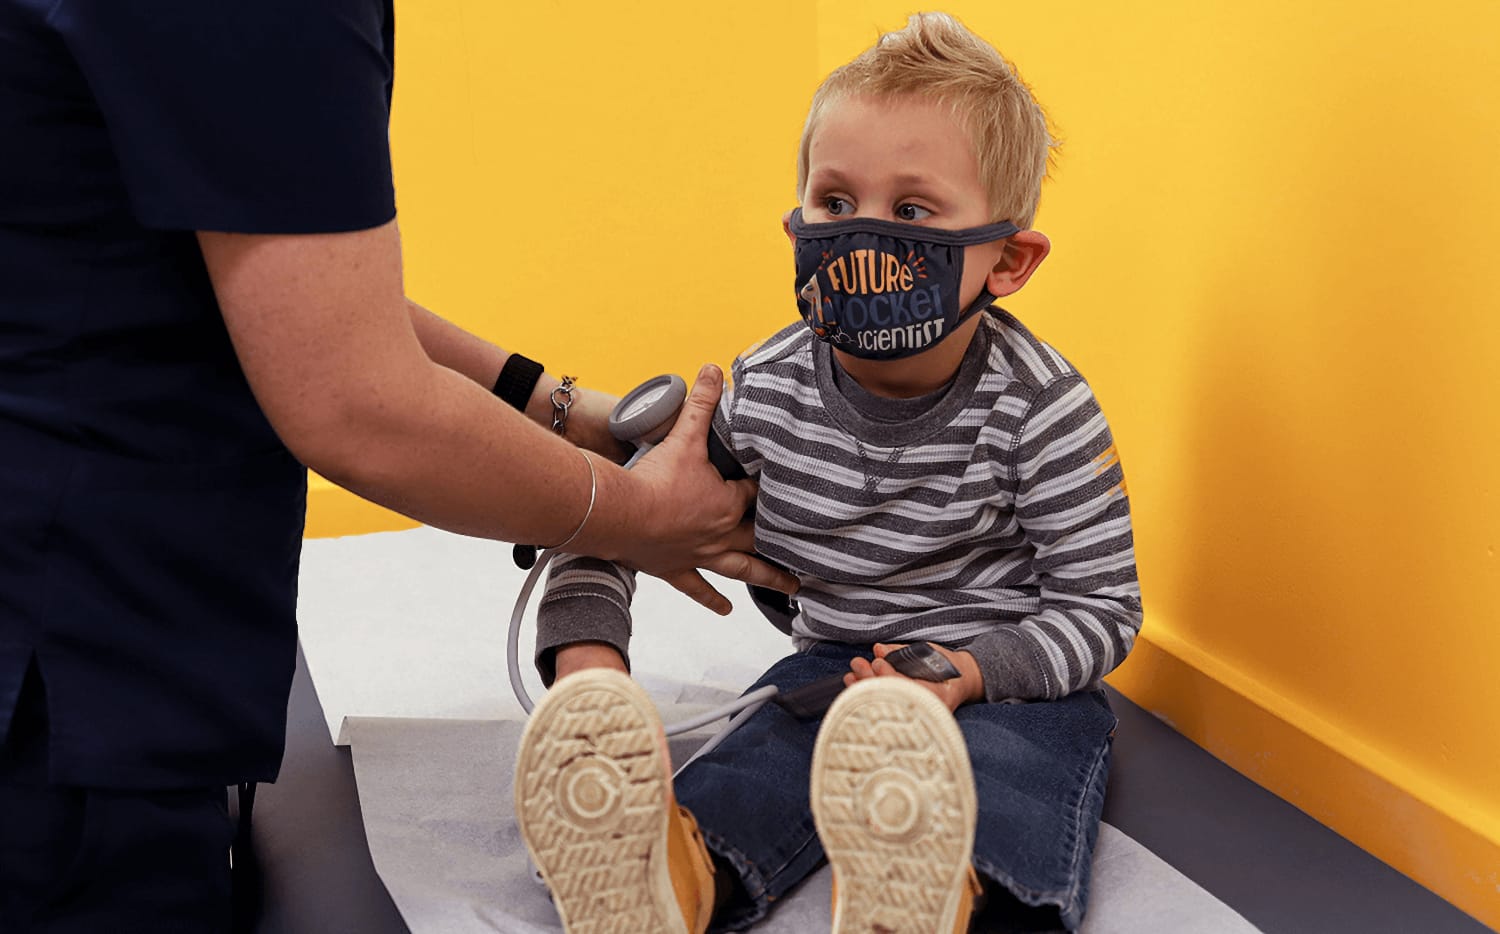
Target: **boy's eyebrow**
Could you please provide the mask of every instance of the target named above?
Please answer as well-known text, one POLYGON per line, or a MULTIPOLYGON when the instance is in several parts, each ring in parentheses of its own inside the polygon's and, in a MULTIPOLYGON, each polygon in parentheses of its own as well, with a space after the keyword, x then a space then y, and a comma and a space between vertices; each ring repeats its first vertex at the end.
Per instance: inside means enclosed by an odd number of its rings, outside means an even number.
MULTIPOLYGON (((892 179, 898 185, 935 189, 940 194, 946 191, 947 187, 940 178, 914 171, 898 172, 892 179)), ((830 166, 820 166, 809 175, 824 184, 831 183, 844 186, 850 184, 849 176, 836 167, 830 166)))
POLYGON ((848 184, 848 176, 835 167, 820 166, 809 174, 809 179, 816 179, 821 182, 843 185, 848 184))
POLYGON ((950 205, 954 199, 953 187, 943 176, 925 175, 918 173, 904 173, 897 178, 899 184, 919 189, 924 196, 944 205, 950 205))

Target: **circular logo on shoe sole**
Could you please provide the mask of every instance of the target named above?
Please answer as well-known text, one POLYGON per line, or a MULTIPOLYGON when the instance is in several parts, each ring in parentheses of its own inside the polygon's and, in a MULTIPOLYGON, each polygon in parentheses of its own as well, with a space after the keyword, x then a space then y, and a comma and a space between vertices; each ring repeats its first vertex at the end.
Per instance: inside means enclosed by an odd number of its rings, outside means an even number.
POLYGON ((555 783, 555 795, 561 814, 566 820, 582 829, 594 829, 616 818, 622 808, 625 773, 612 761, 594 756, 585 756, 569 763, 560 770, 555 783))
POLYGON ((905 842, 920 836, 926 827, 927 804, 916 779, 905 771, 895 768, 886 768, 872 773, 861 784, 856 794, 857 812, 863 816, 871 832, 878 838, 891 842, 905 842))

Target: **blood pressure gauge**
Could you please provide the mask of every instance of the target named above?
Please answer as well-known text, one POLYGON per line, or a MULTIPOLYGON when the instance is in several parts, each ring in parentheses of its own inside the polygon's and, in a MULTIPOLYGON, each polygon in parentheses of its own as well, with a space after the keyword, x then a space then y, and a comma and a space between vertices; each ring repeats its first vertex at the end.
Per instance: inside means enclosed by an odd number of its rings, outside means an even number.
MULTIPOLYGON (((650 379, 629 392, 615 406, 608 419, 608 428, 614 438, 638 446, 637 459, 647 449, 667 436, 686 397, 686 383, 677 375, 667 374, 650 379)), ((523 571, 532 568, 536 561, 538 548, 532 545, 516 544, 513 550, 514 561, 523 571)), ((717 438, 710 438, 710 458, 722 472, 727 468, 721 463, 728 453, 720 454, 715 449, 717 438)), ((635 463, 633 457, 627 467, 635 463)))
POLYGON ((684 380, 672 373, 651 379, 632 390, 616 405, 608 420, 609 430, 616 439, 639 446, 659 443, 668 434, 686 398, 687 390, 684 380))

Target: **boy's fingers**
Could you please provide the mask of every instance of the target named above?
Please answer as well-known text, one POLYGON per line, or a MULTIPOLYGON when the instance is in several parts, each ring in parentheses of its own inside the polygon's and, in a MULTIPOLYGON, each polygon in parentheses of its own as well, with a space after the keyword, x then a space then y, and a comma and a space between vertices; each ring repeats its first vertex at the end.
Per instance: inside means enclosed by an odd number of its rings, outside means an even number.
MULTIPOLYGON (((873 650, 876 657, 873 662, 867 662, 863 659, 855 659, 852 665, 857 666, 862 665, 869 668, 872 676, 910 678, 898 670, 884 658, 890 653, 905 647, 905 644, 892 644, 880 643, 873 646, 873 650)), ((959 682, 956 678, 941 682, 933 682, 920 679, 912 679, 930 691, 952 711, 956 709, 962 701, 956 687, 959 682)), ((846 677, 846 685, 853 683, 846 677)))

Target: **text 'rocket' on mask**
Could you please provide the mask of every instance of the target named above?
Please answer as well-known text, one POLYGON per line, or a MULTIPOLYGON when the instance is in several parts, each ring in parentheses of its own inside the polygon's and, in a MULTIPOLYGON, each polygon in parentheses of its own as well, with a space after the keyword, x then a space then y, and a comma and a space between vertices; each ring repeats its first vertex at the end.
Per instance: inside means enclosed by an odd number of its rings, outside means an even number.
POLYGON ((1009 221, 954 231, 875 219, 855 219, 818 223, 805 223, 800 208, 793 211, 788 226, 795 237, 796 287, 801 316, 817 337, 854 356, 870 359, 895 359, 927 350, 956 328, 961 321, 991 304, 996 298, 985 289, 968 307, 959 307, 965 247, 1002 239, 1020 231, 1009 221))

